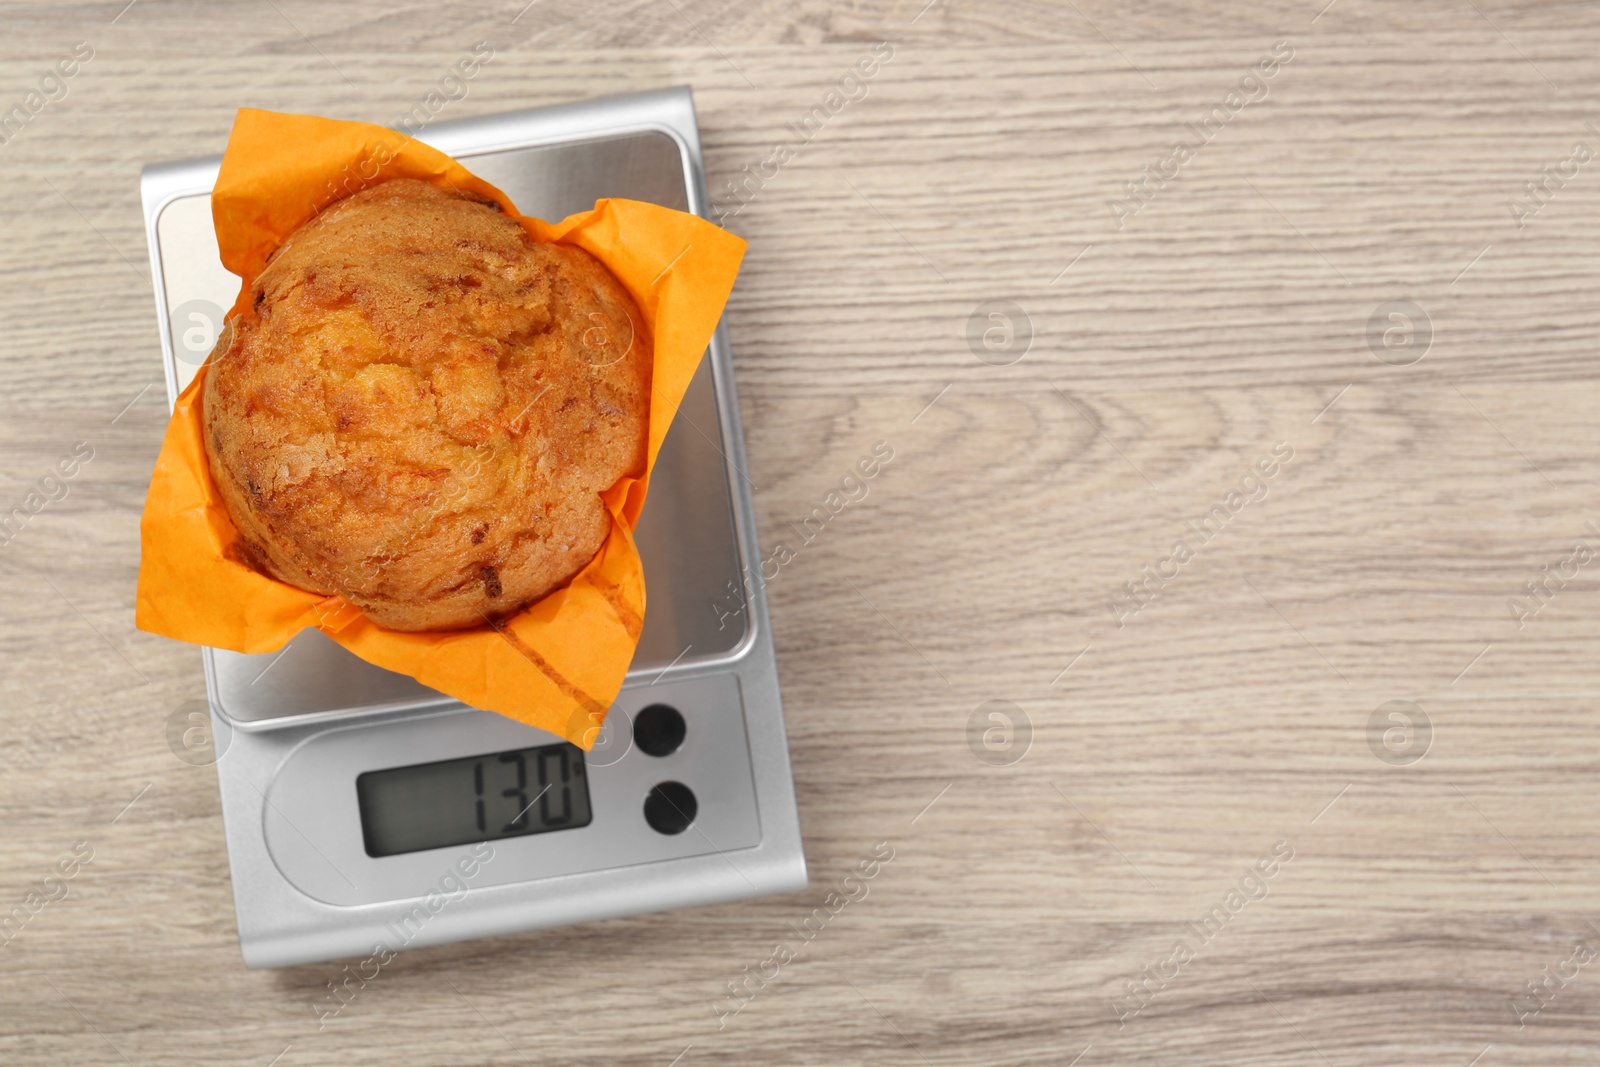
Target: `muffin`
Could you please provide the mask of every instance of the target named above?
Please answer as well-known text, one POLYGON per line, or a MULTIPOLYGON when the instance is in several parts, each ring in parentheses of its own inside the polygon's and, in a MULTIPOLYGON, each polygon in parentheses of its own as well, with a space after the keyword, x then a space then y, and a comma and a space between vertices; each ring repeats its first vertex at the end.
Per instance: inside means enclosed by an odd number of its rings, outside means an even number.
POLYGON ((620 478, 645 471, 652 346, 627 290, 593 256, 575 247, 537 242, 493 204, 416 180, 396 178, 339 201, 289 235, 253 284, 250 307, 228 323, 208 363, 202 400, 205 447, 214 483, 239 533, 234 557, 263 573, 310 592, 342 595, 380 626, 401 631, 448 630, 490 623, 547 595, 581 571, 605 542, 611 521, 600 495, 620 478))

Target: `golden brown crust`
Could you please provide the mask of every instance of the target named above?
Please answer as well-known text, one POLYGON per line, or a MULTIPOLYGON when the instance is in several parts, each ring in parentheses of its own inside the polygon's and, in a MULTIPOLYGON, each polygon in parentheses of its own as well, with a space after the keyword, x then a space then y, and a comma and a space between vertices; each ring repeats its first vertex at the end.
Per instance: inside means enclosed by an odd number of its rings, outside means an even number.
POLYGON ((598 495, 622 476, 644 471, 652 347, 642 319, 625 289, 595 258, 572 246, 539 243, 494 207, 423 182, 398 178, 343 200, 291 234, 253 285, 254 303, 220 338, 203 386, 205 442, 213 478, 240 534, 240 558, 265 573, 311 592, 342 594, 382 627, 408 631, 465 628, 517 610, 565 583, 588 563, 607 536, 610 519, 598 495))

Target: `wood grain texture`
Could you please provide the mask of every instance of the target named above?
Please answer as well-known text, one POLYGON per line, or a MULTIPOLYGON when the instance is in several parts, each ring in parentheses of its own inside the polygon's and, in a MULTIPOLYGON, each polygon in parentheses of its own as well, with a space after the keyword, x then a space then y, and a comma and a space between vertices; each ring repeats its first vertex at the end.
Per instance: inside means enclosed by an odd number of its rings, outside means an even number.
POLYGON ((1519 1027, 1512 1000, 1600 936, 1596 562, 1518 628, 1507 602, 1597 534, 1600 160, 1583 166, 1519 224, 1508 203, 1581 141, 1600 153, 1600 24, 1582 4, 1497 2, 1193 4, 949 0, 434 4, 110 2, 0 5, 0 112, 79 40, 96 56, 0 154, 10 205, 0 259, 0 505, 8 510, 79 440, 95 450, 69 489, 1 550, 0 912, 21 903, 76 841, 91 843, 95 859, 0 952, 0 1060, 8 1064, 1110 1064, 1588 1064, 1600 1050, 1600 971, 1585 966, 1519 1027), (167 714, 204 691, 196 651, 133 629, 139 510, 163 424, 157 339, 136 185, 142 163, 218 152, 240 104, 394 122, 480 39, 496 56, 440 120, 671 84, 694 85, 714 191, 762 159, 876 41, 893 42, 894 59, 727 222, 752 245, 728 314, 763 544, 772 547, 880 440, 896 458, 769 586, 812 888, 789 896, 404 953, 321 1030, 313 1008, 338 966, 250 973, 238 957, 214 772, 175 761, 163 737, 167 714), (746 1008, 719 1028, 715 1008, 880 840, 896 857, 746 1008), (1121 227, 1110 206, 1283 40, 1294 57, 1121 227), (1281 441, 1295 456, 1135 615, 1112 606, 1281 441), (1121 1026, 1115 1007, 1281 841, 1294 857, 1121 1026), (967 342, 969 316, 990 300, 1015 301, 1034 331, 1027 355, 1004 367, 979 361, 967 342), (1384 763, 1369 744, 1369 717, 1393 699, 1416 701, 1432 720, 1432 748, 1412 765, 1384 763), (1013 701, 1032 721, 1031 747, 1011 766, 988 766, 970 748, 969 717, 990 700, 1013 701), (1398 299, 1420 305, 1433 334, 1425 359, 1397 367, 1374 358, 1368 318, 1398 299))

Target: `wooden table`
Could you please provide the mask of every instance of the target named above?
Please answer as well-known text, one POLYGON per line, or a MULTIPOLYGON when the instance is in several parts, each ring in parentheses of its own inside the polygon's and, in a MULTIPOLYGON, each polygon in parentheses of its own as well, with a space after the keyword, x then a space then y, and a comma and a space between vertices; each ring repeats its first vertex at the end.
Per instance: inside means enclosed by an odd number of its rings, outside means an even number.
POLYGON ((85 53, 0 149, 10 208, 0 259, 0 503, 8 515, 80 441, 93 452, 3 547, 0 912, 40 903, 0 955, 0 1060, 8 1064, 1112 1064, 1593 1064, 1600 1041, 1596 623, 1600 234, 1600 25, 1577 5, 1527 2, 1197 4, 890 2, 376 4, 108 2, 5 7, 0 106, 23 105, 58 60, 85 53), (136 179, 143 162, 218 153, 239 104, 393 123, 420 105, 478 41, 494 55, 438 120, 688 82, 696 90, 711 183, 751 252, 728 313, 763 545, 774 546, 880 441, 893 461, 769 586, 812 888, 790 896, 405 953, 319 1029, 316 1007, 340 966, 247 972, 238 955, 214 771, 175 760, 163 732, 173 709, 204 694, 196 650, 133 628, 139 510, 166 414, 136 179), (795 931, 833 892, 852 896, 811 941, 795 931), (842 881, 875 847, 894 856, 865 884, 842 881), (872 78, 846 76, 884 41, 872 78), (737 1015, 728 985, 757 974, 737 1015))

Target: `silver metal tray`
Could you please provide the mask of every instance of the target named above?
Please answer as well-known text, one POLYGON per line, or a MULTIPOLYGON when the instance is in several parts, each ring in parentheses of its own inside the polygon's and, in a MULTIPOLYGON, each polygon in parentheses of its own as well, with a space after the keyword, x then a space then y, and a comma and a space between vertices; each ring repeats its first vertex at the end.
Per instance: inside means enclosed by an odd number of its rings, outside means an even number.
MULTIPOLYGON (((753 635, 753 612, 729 613, 724 605, 740 592, 759 555, 742 549, 736 500, 745 487, 726 339, 719 333, 690 388, 659 457, 637 536, 649 583, 649 608, 633 670, 635 677, 699 667, 713 660, 738 658, 753 635)), ((628 97, 541 111, 541 128, 559 126, 580 140, 525 142, 531 133, 504 116, 438 125, 418 138, 460 159, 475 173, 505 190, 524 214, 555 220, 590 208, 599 197, 624 197, 705 214, 697 151, 661 114, 625 121, 628 97)), ((194 375, 210 346, 183 343, 214 335, 241 282, 220 265, 208 198, 220 159, 147 167, 142 183, 165 353, 169 404, 194 375)), ((412 679, 367 664, 315 630, 307 630, 280 653, 250 655, 207 649, 212 699, 234 726, 247 729, 449 700, 412 679)), ((670 98, 692 108, 685 91, 670 98)))

